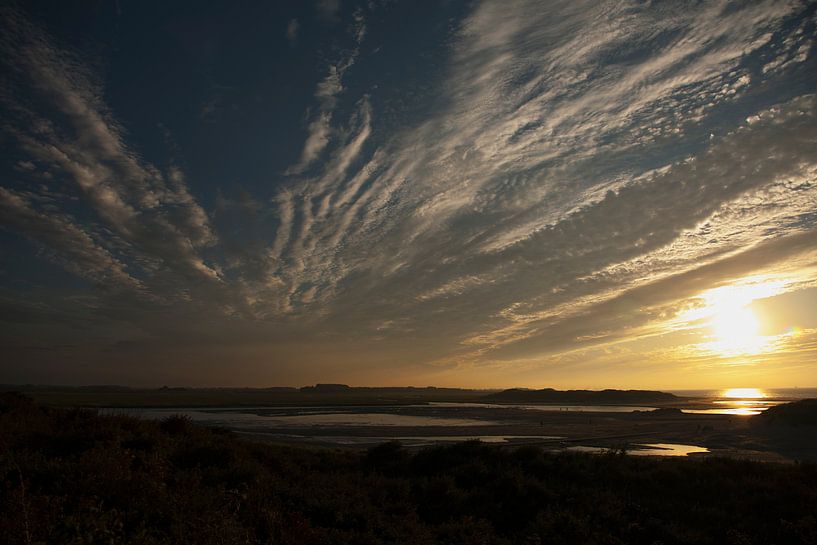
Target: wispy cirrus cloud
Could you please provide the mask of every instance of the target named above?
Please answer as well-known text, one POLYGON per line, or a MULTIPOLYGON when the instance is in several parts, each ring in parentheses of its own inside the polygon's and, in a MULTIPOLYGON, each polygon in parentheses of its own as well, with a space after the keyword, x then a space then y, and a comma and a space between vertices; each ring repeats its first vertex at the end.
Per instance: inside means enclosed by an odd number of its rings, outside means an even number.
POLYGON ((19 192, 0 187, 0 226, 22 233, 29 239, 45 248, 48 253, 48 257, 74 274, 111 289, 123 289, 139 290, 142 284, 127 272, 124 265, 108 251, 93 240, 92 236, 66 217, 36 210, 32 202, 19 192))
MULTIPOLYGON (((98 217, 127 247, 132 265, 138 265, 140 277, 165 268, 187 279, 218 280, 218 272, 205 263, 198 250, 217 243, 206 213, 192 195, 179 168, 172 168, 165 172, 142 160, 123 140, 123 130, 112 117, 102 101, 101 85, 84 65, 71 54, 54 46, 46 36, 18 13, 8 10, 3 14, 9 28, 3 45, 7 65, 17 80, 17 88, 3 95, 5 106, 16 115, 15 122, 6 124, 6 131, 28 155, 52 175, 49 184, 57 185, 67 180, 98 217), (37 109, 31 104, 37 100, 37 109)), ((76 220, 66 215, 63 221, 79 231, 76 220)), ((22 211, 20 200, 10 201, 22 211)))
MULTIPOLYGON (((338 296, 338 309, 355 308, 359 296, 376 299, 387 318, 409 315, 445 336, 469 339, 475 331, 498 333, 479 336, 491 349, 526 338, 545 325, 540 319, 583 301, 593 303, 673 271, 693 269, 703 260, 714 262, 760 240, 792 232, 814 208, 813 98, 777 103, 772 100, 747 119, 723 114, 750 100, 762 63, 809 44, 807 37, 784 30, 801 6, 758 2, 735 11, 721 2, 696 11, 674 6, 654 10, 619 4, 558 5, 546 13, 535 3, 515 3, 512 8, 484 3, 461 25, 444 88, 448 108, 381 144, 358 171, 330 187, 342 198, 322 197, 320 221, 309 212, 319 203, 310 200, 301 214, 288 214, 299 226, 302 241, 321 228, 333 231, 332 238, 316 238, 308 258, 295 245, 299 274, 310 269, 334 274, 315 274, 304 285, 334 293, 328 284, 348 282, 349 276, 365 278, 338 296), (514 335, 501 333, 512 315, 514 335), (348 186, 357 188, 350 203, 348 186), (368 249, 383 248, 375 257, 368 249)), ((582 337, 593 337, 594 320, 584 320, 582 337)), ((287 280, 294 285, 307 277, 294 274, 287 280)), ((325 182, 312 181, 313 186, 326 190, 325 182)), ((544 341, 540 353, 553 351, 544 341)))
MULTIPOLYGON (((286 170, 284 174, 295 175, 302 174, 318 159, 329 144, 335 130, 332 125, 333 118, 339 97, 344 90, 343 83, 343 78, 345 74, 354 64, 360 52, 360 46, 364 39, 366 30, 365 19, 362 10, 358 9, 353 13, 354 23, 350 31, 354 40, 355 47, 345 52, 337 62, 328 65, 327 72, 324 78, 317 84, 314 95, 318 103, 317 113, 312 115, 307 127, 307 135, 299 161, 286 170)), ((318 5, 320 13, 325 17, 332 19, 336 18, 339 5, 337 1, 322 1, 318 5)))

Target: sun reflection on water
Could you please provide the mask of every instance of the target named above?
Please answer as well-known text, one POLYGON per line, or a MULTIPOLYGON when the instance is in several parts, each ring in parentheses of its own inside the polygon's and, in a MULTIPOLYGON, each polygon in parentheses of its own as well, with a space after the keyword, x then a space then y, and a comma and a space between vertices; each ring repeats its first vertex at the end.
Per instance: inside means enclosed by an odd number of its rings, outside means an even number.
POLYGON ((722 400, 714 402, 719 405, 724 405, 723 414, 727 414, 743 416, 751 416, 759 414, 775 403, 763 400, 768 397, 764 391, 758 388, 732 388, 724 390, 721 394, 722 400))
POLYGON ((764 391, 758 388, 732 388, 723 391, 721 394, 722 397, 732 399, 740 399, 744 400, 749 399, 760 399, 768 397, 764 391))
POLYGON ((712 404, 717 408, 697 409, 688 409, 683 412, 702 414, 718 414, 740 416, 752 416, 757 415, 769 408, 781 402, 772 398, 763 390, 759 388, 750 388, 742 387, 725 389, 718 394, 719 399, 712 400, 712 404))

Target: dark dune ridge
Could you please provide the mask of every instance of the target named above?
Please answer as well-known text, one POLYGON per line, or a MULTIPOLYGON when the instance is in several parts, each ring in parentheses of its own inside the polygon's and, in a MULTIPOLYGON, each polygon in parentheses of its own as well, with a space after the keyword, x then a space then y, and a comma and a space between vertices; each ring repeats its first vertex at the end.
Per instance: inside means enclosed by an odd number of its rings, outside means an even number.
POLYGON ((817 426, 817 399, 805 399, 794 402, 780 405, 768 409, 759 415, 762 422, 768 424, 783 424, 797 426, 817 426))
POLYGON ((534 390, 520 389, 516 388, 502 391, 484 396, 488 400, 503 402, 527 402, 550 403, 556 404, 561 403, 572 403, 601 405, 624 404, 644 404, 669 403, 679 401, 679 397, 673 394, 664 392, 647 390, 623 390, 607 389, 598 391, 588 390, 572 390, 562 391, 549 388, 534 390))

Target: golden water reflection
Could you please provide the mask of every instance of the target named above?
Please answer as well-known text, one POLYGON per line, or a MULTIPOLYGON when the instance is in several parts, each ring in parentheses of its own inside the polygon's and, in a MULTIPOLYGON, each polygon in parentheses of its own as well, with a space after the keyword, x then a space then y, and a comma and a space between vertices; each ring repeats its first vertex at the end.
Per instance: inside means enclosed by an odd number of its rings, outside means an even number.
POLYGON ((722 391, 721 396, 725 398, 736 399, 761 399, 767 397, 766 393, 762 390, 758 388, 732 388, 722 391))
POLYGON ((700 409, 688 409, 683 412, 698 414, 718 414, 742 416, 754 416, 779 403, 779 401, 768 399, 769 396, 762 389, 756 388, 731 388, 722 391, 719 395, 720 399, 713 400, 713 404, 718 408, 700 409))

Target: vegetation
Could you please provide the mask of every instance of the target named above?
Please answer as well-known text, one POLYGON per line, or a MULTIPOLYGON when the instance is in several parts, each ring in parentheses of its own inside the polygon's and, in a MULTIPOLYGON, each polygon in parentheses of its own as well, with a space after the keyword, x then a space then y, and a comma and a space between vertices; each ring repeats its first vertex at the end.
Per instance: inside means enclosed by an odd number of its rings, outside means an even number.
POLYGON ((19 394, 0 395, 0 539, 10 543, 230 544, 235 543, 324 544, 512 544, 673 544, 677 543, 750 544, 817 544, 817 466, 810 463, 782 465, 723 459, 653 459, 623 455, 551 454, 536 448, 502 448, 473 442, 411 452, 392 442, 366 451, 294 448, 241 441, 228 432, 194 426, 184 416, 153 422, 117 415, 101 415, 89 410, 45 408, 19 394))

